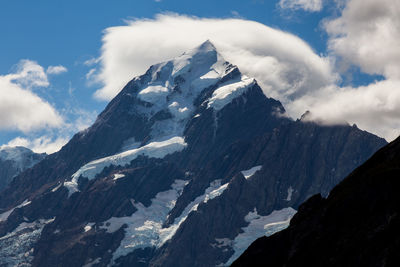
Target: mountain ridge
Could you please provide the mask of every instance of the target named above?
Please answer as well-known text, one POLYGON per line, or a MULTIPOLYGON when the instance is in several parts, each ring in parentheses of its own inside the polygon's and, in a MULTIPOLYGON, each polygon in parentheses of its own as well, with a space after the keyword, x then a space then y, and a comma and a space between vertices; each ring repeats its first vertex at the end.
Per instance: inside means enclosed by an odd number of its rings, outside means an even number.
MULTIPOLYGON (((0 197, 2 212, 10 212, 7 220, 0 222, 0 236, 11 235, 7 241, 5 253, 10 250, 23 231, 30 241, 16 255, 28 254, 27 261, 34 266, 77 266, 87 264, 98 266, 189 266, 224 264, 263 232, 256 226, 263 222, 285 219, 277 222, 283 227, 293 213, 289 208, 295 209, 310 195, 320 192, 325 194, 345 176, 387 142, 382 139, 351 126, 323 126, 310 122, 294 121, 284 116, 284 108, 279 101, 266 97, 257 82, 241 74, 238 68, 222 59, 210 41, 176 59, 151 66, 145 74, 131 80, 108 105, 91 127, 77 134, 57 153, 51 155, 33 168, 18 176, 0 197), (182 145, 169 151, 162 150, 166 141, 182 145), (252 234, 242 228, 253 229, 252 234), (267 217, 278 212, 280 216, 267 217), (201 233, 196 226, 202 225, 201 233)), ((2 264, 5 258, 4 253, 0 258, 2 264)), ((271 233, 280 229, 270 228, 271 233)))

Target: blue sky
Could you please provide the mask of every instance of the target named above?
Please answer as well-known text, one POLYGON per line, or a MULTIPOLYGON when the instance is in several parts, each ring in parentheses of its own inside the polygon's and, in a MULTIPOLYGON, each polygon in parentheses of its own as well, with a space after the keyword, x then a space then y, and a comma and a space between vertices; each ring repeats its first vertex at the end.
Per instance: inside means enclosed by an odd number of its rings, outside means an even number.
MULTIPOLYGON (((94 67, 83 64, 88 60, 97 58, 102 55, 101 47, 104 43, 101 38, 105 35, 104 30, 110 27, 126 25, 126 20, 142 19, 154 19, 157 14, 169 14, 221 19, 235 18, 258 22, 270 27, 298 36, 321 58, 335 58, 332 71, 341 77, 332 83, 339 88, 351 87, 350 92, 359 93, 358 87, 362 85, 367 87, 371 84, 390 78, 384 66, 378 70, 368 68, 368 64, 361 61, 356 58, 344 64, 336 64, 347 54, 338 48, 327 48, 329 40, 337 38, 336 29, 330 31, 324 26, 326 21, 342 19, 349 23, 353 21, 342 14, 344 8, 350 9, 343 0, 341 6, 335 1, 307 0, 281 0, 281 5, 276 1, 249 0, 193 1, 171 0, 154 1, 146 0, 130 0, 106 1, 102 0, 72 1, 55 1, 47 0, 37 1, 20 0, 3 2, 0 11, 0 75, 5 76, 16 72, 24 59, 36 62, 45 71, 50 66, 64 65, 67 71, 56 74, 47 73, 48 86, 40 86, 33 88, 22 88, 30 91, 51 105, 67 126, 61 126, 55 122, 53 126, 43 125, 26 130, 20 127, 3 125, 0 116, 0 145, 8 143, 18 137, 26 142, 13 142, 9 144, 24 144, 37 150, 52 152, 57 149, 46 147, 60 137, 59 144, 66 141, 76 131, 92 122, 95 117, 105 106, 108 102, 93 98, 93 94, 104 85, 104 80, 96 83, 87 79, 86 74, 94 67), (322 8, 312 11, 303 9, 307 3, 321 3, 322 8), (45 135, 47 139, 34 144, 33 140, 38 140, 45 135), (347 66, 342 73, 343 65, 347 66)), ((341 116, 347 121, 359 123, 369 130, 379 127, 350 114, 341 116)), ((398 124, 394 123, 392 118, 386 125, 392 134, 398 124)), ((306 102, 317 110, 321 110, 316 105, 312 105, 306 102)), ((350 26, 342 30, 352 31, 350 26)), ((388 132, 374 131, 382 135, 388 132)), ((95 71, 100 72, 98 65, 95 71)), ((141 42, 140 38, 134 41, 141 42)))

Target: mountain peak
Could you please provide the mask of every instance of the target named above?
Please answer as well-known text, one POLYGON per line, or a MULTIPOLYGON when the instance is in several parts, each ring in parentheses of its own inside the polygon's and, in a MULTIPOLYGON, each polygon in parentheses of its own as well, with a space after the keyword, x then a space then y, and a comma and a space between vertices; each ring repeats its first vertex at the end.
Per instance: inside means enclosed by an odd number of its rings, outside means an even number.
POLYGON ((174 136, 182 136, 186 124, 193 117, 199 105, 208 101, 209 103, 208 108, 213 108, 219 110, 229 103, 232 97, 236 97, 243 93, 251 85, 253 80, 241 75, 237 68, 228 62, 220 55, 211 41, 208 40, 197 47, 171 60, 161 63, 152 66, 138 84, 138 88, 134 94, 140 101, 136 106, 136 112, 155 122, 151 129, 150 137, 152 141, 162 141, 174 136), (208 98, 204 99, 199 103, 195 103, 200 95, 202 95, 206 89, 216 92, 208 98), (159 114, 163 114, 160 118, 159 114))
POLYGON ((186 53, 190 55, 203 54, 201 55, 212 52, 214 53, 218 53, 217 49, 216 48, 213 43, 209 40, 207 40, 204 42, 199 46, 193 49, 186 53))

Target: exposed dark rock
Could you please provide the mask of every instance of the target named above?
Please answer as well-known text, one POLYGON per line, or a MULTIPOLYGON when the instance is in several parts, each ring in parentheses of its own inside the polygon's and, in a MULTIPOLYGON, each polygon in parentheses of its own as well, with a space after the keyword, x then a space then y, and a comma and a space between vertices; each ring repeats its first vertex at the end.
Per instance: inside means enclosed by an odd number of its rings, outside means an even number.
POLYGON ((400 266, 400 259, 398 253, 400 246, 400 204, 400 195, 398 191, 400 184, 400 139, 397 139, 382 149, 364 164, 349 175, 346 179, 333 189, 327 198, 323 198, 319 195, 313 196, 300 206, 298 213, 292 219, 289 228, 269 237, 263 237, 255 241, 246 251, 232 266, 400 266))

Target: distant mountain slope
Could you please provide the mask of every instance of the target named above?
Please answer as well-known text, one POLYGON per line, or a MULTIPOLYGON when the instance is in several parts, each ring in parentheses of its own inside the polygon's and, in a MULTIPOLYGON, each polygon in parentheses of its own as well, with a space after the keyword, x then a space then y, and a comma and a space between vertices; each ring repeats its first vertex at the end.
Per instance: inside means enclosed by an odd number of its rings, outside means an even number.
POLYGON ((284 116, 284 109, 280 102, 265 96, 256 81, 242 74, 237 67, 225 61, 209 41, 172 60, 151 66, 145 74, 130 81, 110 103, 90 128, 77 134, 57 153, 50 155, 34 167, 18 176, 0 196, 0 265, 31 264, 35 266, 189 266, 212 266, 229 264, 255 239, 267 233, 271 234, 286 227, 299 205, 313 194, 321 192, 325 195, 342 179, 387 142, 383 139, 351 126, 322 126, 312 123, 292 120, 284 116))
POLYGON ((319 195, 315 195, 300 206, 299 210, 290 223, 289 228, 269 237, 263 237, 255 241, 232 266, 353 266, 400 266, 400 195, 398 191, 400 187, 400 139, 398 138, 378 152, 364 164, 349 175, 346 179, 333 189, 327 198, 323 198, 319 195))
POLYGON ((0 150, 0 191, 4 189, 11 181, 14 177, 23 171, 31 167, 43 159, 47 154, 38 154, 33 152, 29 149, 24 147, 2 147, 0 150))

